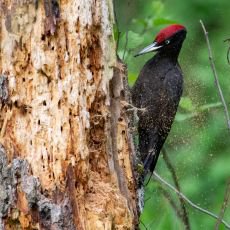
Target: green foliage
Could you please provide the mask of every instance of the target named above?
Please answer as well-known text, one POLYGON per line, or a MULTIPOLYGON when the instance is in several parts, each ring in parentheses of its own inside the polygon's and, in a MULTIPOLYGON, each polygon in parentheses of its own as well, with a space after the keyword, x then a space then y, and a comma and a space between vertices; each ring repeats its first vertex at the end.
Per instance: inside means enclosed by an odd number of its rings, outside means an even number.
MULTIPOLYGON (((121 35, 118 53, 128 65, 129 84, 133 85, 143 65, 153 54, 149 54, 136 58, 132 57, 139 50, 152 42, 157 32, 167 24, 178 23, 185 25, 189 31, 180 56, 180 63, 185 76, 183 97, 180 103, 178 112, 170 134, 165 145, 178 175, 182 191, 195 203, 217 214, 220 212, 227 180, 230 175, 230 135, 227 129, 223 108, 216 89, 212 72, 209 63, 207 45, 199 22, 201 18, 207 28, 220 81, 228 106, 230 102, 229 94, 230 86, 230 67, 227 62, 227 54, 228 44, 223 41, 229 37, 229 18, 230 0, 224 0, 195 1, 174 0, 157 1, 153 0, 115 0, 116 12, 121 35)), ((175 211, 164 197, 159 187, 159 183, 152 180, 147 187, 145 195, 147 199, 144 210, 141 216, 141 220, 149 230, 184 229, 183 225, 176 215, 175 211)), ((214 229, 216 220, 188 206, 191 229, 214 229)), ((155 170, 173 185, 173 182, 169 171, 166 167, 161 156, 155 170)), ((230 208, 227 208, 224 218, 230 224, 230 208)), ((173 199, 178 202, 177 196, 170 191, 173 199)), ((141 230, 146 228, 140 225, 141 230)), ((220 229, 225 229, 222 225, 220 229)))
POLYGON ((189 97, 182 97, 180 101, 180 107, 190 112, 194 110, 194 107, 192 101, 189 97))
POLYGON ((118 41, 119 37, 119 29, 117 25, 115 24, 113 27, 113 33, 115 41, 118 41))
POLYGON ((157 18, 153 20, 153 26, 158 26, 172 24, 178 23, 176 21, 164 18, 157 18))
POLYGON ((138 33, 132 32, 134 31, 130 31, 129 30, 128 35, 131 39, 129 40, 127 45, 129 50, 131 50, 135 48, 135 47, 140 45, 143 44, 144 40, 143 36, 142 36, 138 33))

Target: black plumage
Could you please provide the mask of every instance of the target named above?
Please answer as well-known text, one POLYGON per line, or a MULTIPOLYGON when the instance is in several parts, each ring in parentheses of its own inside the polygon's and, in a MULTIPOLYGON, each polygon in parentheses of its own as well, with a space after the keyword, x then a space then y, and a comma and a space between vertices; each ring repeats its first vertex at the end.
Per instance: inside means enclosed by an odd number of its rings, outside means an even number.
POLYGON ((148 171, 153 172, 155 168, 160 152, 171 128, 183 90, 183 77, 182 72, 177 60, 184 40, 186 36, 186 30, 183 26, 172 29, 167 29, 166 33, 162 35, 160 31, 154 43, 154 47, 157 47, 157 54, 146 63, 142 69, 135 84, 132 89, 132 101, 134 106, 141 109, 138 112, 139 121, 138 123, 139 143, 139 149, 144 166, 145 172, 145 176, 148 171))

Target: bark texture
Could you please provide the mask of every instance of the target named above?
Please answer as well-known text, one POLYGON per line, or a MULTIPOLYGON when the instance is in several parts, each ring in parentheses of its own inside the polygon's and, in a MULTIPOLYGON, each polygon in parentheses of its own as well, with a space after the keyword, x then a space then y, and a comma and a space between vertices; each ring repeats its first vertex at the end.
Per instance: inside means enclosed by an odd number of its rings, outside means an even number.
POLYGON ((123 70, 116 60, 113 32, 113 10, 111 1, 107 0, 42 0, 0 0, 0 109, 0 216, 0 229, 126 229, 134 229, 138 222, 136 189, 133 171, 133 159, 132 142, 129 134, 127 121, 120 102, 123 98, 123 70))

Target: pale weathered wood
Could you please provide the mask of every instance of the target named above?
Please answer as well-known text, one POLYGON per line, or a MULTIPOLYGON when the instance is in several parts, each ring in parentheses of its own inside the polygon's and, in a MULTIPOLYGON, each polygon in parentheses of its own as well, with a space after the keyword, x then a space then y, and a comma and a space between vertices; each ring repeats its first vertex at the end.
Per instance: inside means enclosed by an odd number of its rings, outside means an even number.
POLYGON ((0 0, 0 42, 1 46, 0 55, 0 98, 1 102, 0 121, 1 130, 0 135, 0 229, 104 229, 134 229, 138 222, 136 189, 133 171, 133 155, 131 139, 128 130, 127 120, 121 106, 123 83, 122 68, 117 64, 112 24, 114 23, 112 1, 103 0, 99 1, 93 0, 45 0, 41 1, 21 0, 0 0))

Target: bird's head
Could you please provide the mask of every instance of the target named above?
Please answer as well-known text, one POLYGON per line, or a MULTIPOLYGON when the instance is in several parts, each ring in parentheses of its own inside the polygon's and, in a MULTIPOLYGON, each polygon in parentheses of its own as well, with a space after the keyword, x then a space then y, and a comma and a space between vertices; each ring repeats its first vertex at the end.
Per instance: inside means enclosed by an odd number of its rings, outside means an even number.
POLYGON ((176 49, 180 48, 186 36, 186 28, 182 25, 177 24, 173 24, 173 25, 168 26, 160 31, 156 36, 152 44, 151 44, 140 51, 140 52, 135 55, 135 57, 140 55, 154 51, 176 49))

